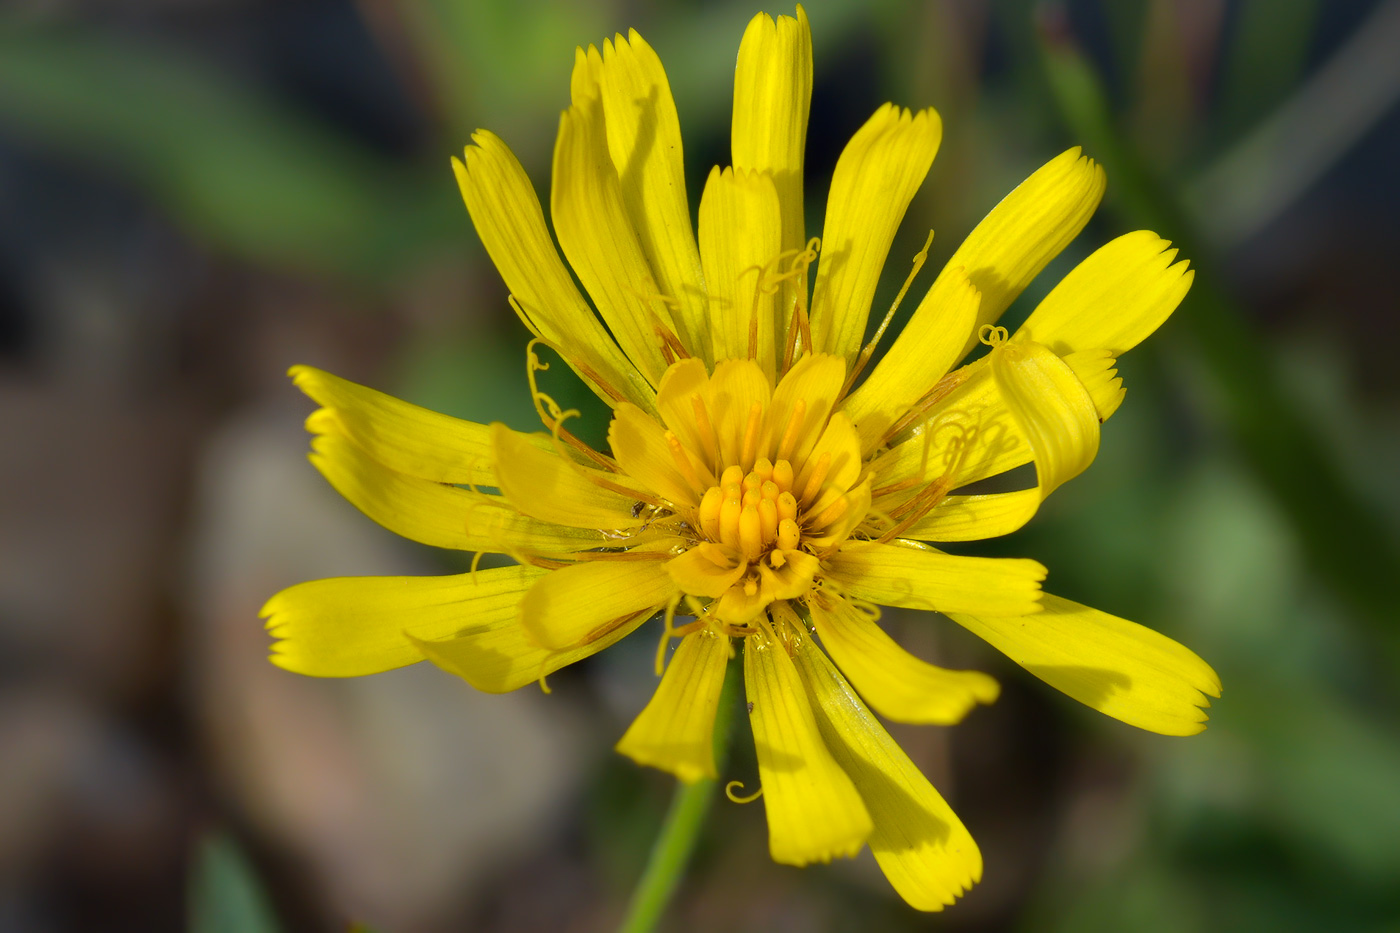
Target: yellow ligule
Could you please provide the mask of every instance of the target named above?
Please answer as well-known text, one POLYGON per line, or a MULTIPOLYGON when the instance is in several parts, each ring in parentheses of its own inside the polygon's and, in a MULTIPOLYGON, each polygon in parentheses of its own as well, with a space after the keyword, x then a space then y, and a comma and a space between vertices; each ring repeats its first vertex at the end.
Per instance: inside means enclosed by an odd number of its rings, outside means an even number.
POLYGON ((729 656, 728 638, 702 629, 685 636, 676 650, 650 702, 637 717, 617 744, 616 749, 639 763, 670 772, 684 782, 693 782, 703 777, 717 778, 714 756, 713 727, 729 656))
POLYGON ((745 640, 745 682, 769 832, 770 856, 779 863, 801 865, 854 855, 872 832, 871 818, 849 777, 832 757, 822 739, 804 687, 784 644, 762 630, 745 640))
POLYGON ((812 620, 828 653, 869 704, 887 718, 900 722, 950 725, 959 722, 978 703, 993 703, 999 694, 997 681, 977 671, 955 671, 931 665, 905 651, 869 616, 842 598, 811 600, 809 604, 812 620))
POLYGON ((868 809, 874 826, 867 843, 885 876, 905 901, 918 910, 936 911, 948 906, 982 877, 982 858, 974 840, 948 805, 815 646, 805 641, 795 651, 796 664, 813 702, 820 734, 836 761, 851 776, 868 809))
POLYGON ((576 648, 609 632, 619 622, 639 612, 653 613, 680 592, 659 561, 593 561, 574 564, 552 571, 534 584, 521 603, 520 619, 529 638, 540 647, 555 650, 576 648))
POLYGON ((285 589, 269 599, 259 612, 274 639, 271 660, 279 666, 298 673, 326 677, 359 676, 389 670, 422 660, 423 656, 403 631, 409 630, 426 639, 450 638, 468 623, 482 627, 513 626, 520 599, 544 571, 518 566, 443 577, 349 577, 310 581, 285 589))
POLYGON ((1027 619, 951 613, 953 619, 987 641, 1038 678, 1094 709, 1146 730, 1169 735, 1193 735, 1205 729, 1207 698, 1220 696, 1220 680, 1208 664, 1184 646, 1149 628, 1046 593, 1042 598, 1043 612, 1027 619))
POLYGON ((828 562, 830 576, 847 594, 873 603, 944 612, 980 612, 1004 616, 1027 615, 1039 611, 1040 585, 1046 574, 1045 567, 1032 559, 984 558, 945 554, 930 548, 914 548, 874 542, 854 542, 842 547, 828 562))
POLYGON ((909 204, 931 166, 941 140, 941 120, 931 108, 914 113, 886 103, 850 139, 837 162, 832 181, 822 235, 823 250, 814 289, 811 317, 815 348, 844 358, 848 364, 854 363, 863 341, 871 303, 894 236, 909 204))

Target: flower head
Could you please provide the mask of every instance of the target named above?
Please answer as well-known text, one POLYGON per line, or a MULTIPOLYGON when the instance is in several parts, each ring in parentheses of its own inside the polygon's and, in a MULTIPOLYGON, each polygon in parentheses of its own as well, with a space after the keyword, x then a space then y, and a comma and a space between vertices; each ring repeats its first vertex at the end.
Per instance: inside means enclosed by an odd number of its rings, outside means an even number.
MULTIPOLYGON (((980 878, 981 857, 969 833, 869 711, 910 723, 954 723, 999 691, 986 674, 942 669, 905 653, 878 624, 880 605, 936 610, 972 630, 1045 682, 1122 721, 1169 735, 1199 732, 1219 680, 1191 651, 1139 625, 1041 592, 1045 568, 1033 560, 954 556, 933 545, 1001 536, 1022 526, 1051 492, 1093 462, 1102 425, 1124 397, 1114 360, 1160 326, 1186 294, 1192 275, 1165 241, 1144 230, 1110 241, 1066 276, 1014 334, 994 324, 1005 308, 1086 223, 1104 189, 1103 171, 1074 149, 1047 163, 993 209, 944 267, 877 365, 866 371, 895 307, 864 342, 877 283, 898 224, 933 161, 942 133, 937 113, 882 106, 848 143, 835 169, 821 237, 807 240, 802 207, 802 166, 811 78, 810 34, 801 7, 795 18, 756 16, 743 37, 735 80, 732 167, 710 171, 692 231, 677 113, 657 54, 634 32, 578 54, 555 154, 550 208, 559 244, 592 303, 584 299, 556 250, 525 172, 497 136, 479 131, 455 168, 471 218, 535 339, 528 350, 532 389, 541 346, 558 355, 613 408, 607 451, 593 450, 568 430, 569 413, 534 389, 545 432, 530 434, 446 418, 305 366, 292 370, 297 384, 322 406, 310 418, 315 464, 340 492, 382 525, 428 545, 512 555, 517 565, 440 578, 359 578, 307 582, 274 596, 265 607, 277 665, 326 677, 369 674, 426 658, 486 691, 514 690, 614 643, 660 612, 665 618, 657 693, 618 743, 619 751, 689 781, 716 774, 711 736, 728 658, 740 650, 774 859, 794 865, 851 855, 868 844, 894 888, 917 909, 944 907, 980 878), (1036 485, 1014 492, 971 494, 963 487, 1033 462, 1036 485), (957 368, 980 340, 988 352, 957 368)), ((923 263, 926 246, 894 305, 898 307, 923 263)))

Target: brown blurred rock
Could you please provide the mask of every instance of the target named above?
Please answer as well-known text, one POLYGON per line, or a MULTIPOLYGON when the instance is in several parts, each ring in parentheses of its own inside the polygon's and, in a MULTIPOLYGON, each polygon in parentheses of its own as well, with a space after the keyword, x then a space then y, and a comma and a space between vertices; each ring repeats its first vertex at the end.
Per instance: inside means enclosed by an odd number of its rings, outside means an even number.
POLYGON ((487 696, 427 664, 366 678, 321 681, 284 672, 266 661, 269 640, 256 615, 263 601, 281 587, 322 576, 440 572, 336 496, 304 458, 307 442, 299 420, 309 407, 287 389, 276 403, 237 418, 214 436, 204 453, 198 483, 195 538, 188 596, 194 628, 190 686, 216 767, 233 797, 260 830, 307 864, 337 914, 391 929, 432 928, 463 901, 486 871, 539 845, 577 776, 581 758, 565 708, 528 689, 506 696, 487 696))

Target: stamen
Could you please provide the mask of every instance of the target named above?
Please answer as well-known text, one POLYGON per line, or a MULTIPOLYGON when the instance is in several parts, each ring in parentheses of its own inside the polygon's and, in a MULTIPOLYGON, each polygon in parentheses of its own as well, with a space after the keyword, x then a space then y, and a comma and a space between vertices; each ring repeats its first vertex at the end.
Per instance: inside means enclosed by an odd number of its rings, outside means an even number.
POLYGON ((669 600, 666 606, 663 622, 663 629, 655 660, 655 672, 657 677, 662 677, 664 670, 665 652, 674 631, 674 617, 681 598, 679 594, 669 600))
POLYGON ((754 401, 750 408, 740 459, 741 464, 750 465, 754 463, 757 451, 759 431, 761 427, 763 407, 760 402, 754 401))
POLYGON ((736 796, 735 789, 742 789, 744 786, 743 782, 738 780, 732 780, 726 784, 724 791, 727 798, 732 802, 736 804, 747 804, 755 801, 761 797, 763 793, 762 786, 751 795, 743 796, 736 796))
POLYGON ((762 555, 764 542, 762 537, 761 520, 757 508, 751 506, 743 508, 739 520, 739 536, 740 548, 745 559, 749 561, 755 561, 762 555))
POLYGON ((811 472, 805 484, 799 501, 804 504, 810 504, 816 497, 827 477, 831 466, 832 457, 830 451, 825 451, 818 458, 812 467, 811 472))
MULTIPOLYGON (((536 345, 551 346, 541 338, 535 337, 526 346, 527 368, 527 378, 533 403, 544 427, 552 433, 557 441, 561 439, 606 470, 620 472, 615 462, 599 453, 570 433, 562 428, 563 421, 570 417, 578 417, 580 412, 572 409, 565 411, 549 396, 538 389, 535 372, 549 370, 549 364, 540 360, 534 349, 536 345)), ((572 464, 572 459, 565 457, 567 461, 572 464)))
POLYGON ((684 478, 698 491, 712 485, 713 477, 709 476, 703 479, 698 472, 691 458, 679 440, 672 431, 667 430, 664 435, 673 460, 684 478))
POLYGON ((777 537, 777 548, 784 550, 795 549, 800 541, 800 528, 792 518, 784 518, 779 522, 777 537))
POLYGON ((703 398, 700 394, 691 395, 696 427, 708 458, 708 466, 712 469, 718 469, 720 455, 717 437, 703 398))
POLYGON ((842 495, 824 509, 822 513, 810 522, 810 526, 814 528, 824 528, 845 514, 849 506, 848 497, 842 495))
POLYGON ((774 467, 773 463, 765 456, 761 456, 756 459, 753 469, 753 472, 757 473, 762 480, 766 481, 771 479, 773 475, 774 467))
POLYGON ((797 516, 798 506, 796 499, 790 492, 785 491, 779 495, 777 502, 777 512, 780 520, 795 520, 797 516))
POLYGON ((699 520, 702 532, 709 540, 716 541, 720 540, 721 517, 721 511, 724 499, 723 493, 718 486, 711 486, 705 493, 699 507, 699 520))
POLYGON ((984 324, 979 328, 978 338, 981 343, 993 348, 998 347, 1008 339, 1008 333, 1007 328, 990 324, 984 324))
POLYGON ((913 267, 887 313, 871 339, 862 350, 847 379, 837 399, 843 398, 849 390, 872 356, 874 351, 926 260, 934 238, 934 231, 930 230, 923 248, 914 258, 913 267))
POLYGON ((770 479, 762 484, 761 489, 761 496, 766 500, 777 501, 782 491, 776 482, 770 479))
POLYGON ((978 361, 944 375, 940 380, 928 393, 913 406, 907 414, 895 422, 882 436, 877 446, 883 446, 892 438, 923 419, 931 409, 949 395, 970 377, 972 368, 982 361, 978 361))
POLYGON ((721 507, 720 520, 720 541, 727 546, 735 549, 739 548, 739 525, 742 508, 741 501, 737 498, 726 498, 721 507))
POLYGON ((783 278, 795 278, 799 285, 794 289, 795 295, 793 311, 788 324, 785 350, 781 373, 786 375, 795 360, 798 350, 798 337, 801 336, 801 348, 803 352, 809 353, 813 352, 809 318, 806 303, 805 273, 811 262, 815 261, 821 246, 820 238, 814 237, 809 240, 805 249, 794 258, 788 272, 783 278))
POLYGON ((792 453, 805 418, 807 406, 805 399, 798 399, 794 405, 787 425, 777 451, 777 456, 781 459, 787 459, 792 453))
POLYGON ((743 490, 747 493, 751 490, 759 489, 763 482, 763 478, 761 478, 755 469, 745 476, 742 485, 743 490))
POLYGON ((764 497, 758 504, 758 512, 762 537, 764 544, 771 544, 775 540, 779 522, 776 503, 773 498, 764 497))
POLYGON ((794 481, 794 471, 790 462, 786 460, 779 460, 775 465, 772 479, 782 492, 788 491, 793 487, 794 481))

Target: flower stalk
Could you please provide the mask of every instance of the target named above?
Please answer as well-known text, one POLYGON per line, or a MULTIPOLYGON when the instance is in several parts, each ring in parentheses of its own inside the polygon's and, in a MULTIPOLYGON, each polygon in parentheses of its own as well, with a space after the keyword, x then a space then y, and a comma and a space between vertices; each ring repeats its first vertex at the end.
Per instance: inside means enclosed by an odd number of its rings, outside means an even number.
MULTIPOLYGON (((653 845, 646 867, 631 897, 625 919, 619 927, 619 933, 648 933, 656 928, 686 872, 715 797, 718 781, 713 778, 703 777, 691 783, 678 781, 671 804, 653 845)), ((714 729, 714 749, 717 766, 722 770, 727 759, 735 712, 742 680, 742 661, 737 651, 727 667, 714 729)))

